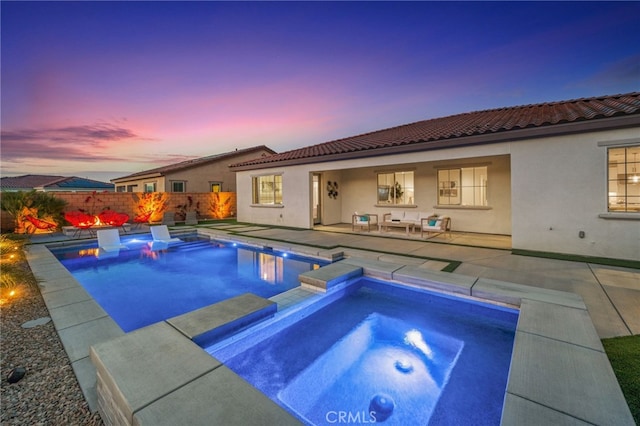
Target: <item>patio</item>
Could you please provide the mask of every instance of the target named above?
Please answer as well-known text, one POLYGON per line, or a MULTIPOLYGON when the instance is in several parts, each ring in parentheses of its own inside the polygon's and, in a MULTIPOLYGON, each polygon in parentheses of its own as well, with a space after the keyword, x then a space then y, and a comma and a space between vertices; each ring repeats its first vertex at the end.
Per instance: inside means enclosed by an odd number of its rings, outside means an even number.
MULTIPOLYGON (((216 235, 227 235, 239 241, 264 241, 270 245, 288 247, 304 247, 328 250, 339 247, 348 257, 361 258, 363 265, 391 262, 399 263, 401 259, 418 272, 438 271, 451 262, 460 263, 454 273, 449 275, 476 277, 485 281, 500 280, 545 289, 576 293, 582 296, 599 338, 635 334, 640 334, 640 320, 634 312, 640 301, 640 270, 557 260, 518 256, 510 253, 510 237, 455 233, 451 239, 439 236, 427 240, 405 236, 403 232, 351 232, 349 224, 312 230, 270 227, 250 224, 222 223, 199 226, 207 234, 206 227, 216 235)), ((85 392, 96 384, 80 370, 88 369, 88 344, 94 344, 101 340, 84 343, 76 340, 78 336, 68 328, 60 334, 64 341, 71 337, 75 342, 64 347, 77 346, 82 354, 69 354, 85 392)), ((68 241, 68 236, 54 235, 38 236, 39 241, 68 241)), ((46 300, 58 292, 47 293, 55 288, 44 290, 46 300)), ((174 231, 189 231, 192 227, 175 227, 174 231)), ((95 407, 95 401, 87 395, 91 405, 95 407)), ((77 328, 87 327, 87 324, 78 324, 77 328)), ((51 264, 44 267, 51 271, 51 264)), ((97 337, 91 332, 92 340, 97 337)), ((43 269, 35 267, 42 273, 43 269)))

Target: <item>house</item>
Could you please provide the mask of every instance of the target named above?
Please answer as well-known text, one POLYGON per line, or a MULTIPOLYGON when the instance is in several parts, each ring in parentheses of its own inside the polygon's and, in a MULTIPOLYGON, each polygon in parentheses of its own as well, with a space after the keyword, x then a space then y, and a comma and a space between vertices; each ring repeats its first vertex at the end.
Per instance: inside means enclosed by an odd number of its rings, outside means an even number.
POLYGON ((236 184, 234 172, 229 168, 230 164, 269 156, 276 153, 264 145, 254 147, 185 161, 136 173, 111 180, 115 185, 117 192, 236 192, 236 184))
POLYGON ((233 165, 237 180, 237 217, 239 221, 306 228, 319 224, 350 223, 354 211, 382 215, 396 210, 430 212, 451 217, 453 231, 511 235, 513 249, 640 260, 640 92, 478 111, 431 119, 306 147, 233 165))
POLYGON ((59 192, 63 191, 80 192, 91 192, 95 191, 102 192, 114 192, 114 185, 112 184, 74 176, 70 177, 50 175, 23 175, 14 177, 2 177, 0 180, 0 190, 5 191, 29 191, 34 190, 44 192, 59 192))

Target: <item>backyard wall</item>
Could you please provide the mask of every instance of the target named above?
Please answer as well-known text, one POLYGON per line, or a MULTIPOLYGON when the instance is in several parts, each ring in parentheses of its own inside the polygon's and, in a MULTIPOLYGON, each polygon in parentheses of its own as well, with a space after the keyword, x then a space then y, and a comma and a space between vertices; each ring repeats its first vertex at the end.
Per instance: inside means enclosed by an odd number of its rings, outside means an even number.
MULTIPOLYGON (((119 193, 109 192, 97 193, 95 203, 90 192, 49 192, 53 196, 67 201, 68 205, 65 211, 71 211, 81 209, 89 213, 96 214, 107 208, 119 212, 128 214, 131 222, 138 212, 137 207, 137 200, 140 193, 119 193)), ((225 217, 235 217, 237 209, 236 193, 231 192, 209 193, 167 193, 169 197, 167 212, 177 212, 181 210, 176 206, 188 204, 189 196, 192 201, 190 211, 198 211, 198 219, 211 219, 215 218, 211 208, 213 197, 217 194, 224 198, 229 197, 225 217)), ((0 219, 3 232, 11 232, 15 228, 13 217, 3 210, 0 219)), ((175 220, 181 220, 177 215, 175 220)))

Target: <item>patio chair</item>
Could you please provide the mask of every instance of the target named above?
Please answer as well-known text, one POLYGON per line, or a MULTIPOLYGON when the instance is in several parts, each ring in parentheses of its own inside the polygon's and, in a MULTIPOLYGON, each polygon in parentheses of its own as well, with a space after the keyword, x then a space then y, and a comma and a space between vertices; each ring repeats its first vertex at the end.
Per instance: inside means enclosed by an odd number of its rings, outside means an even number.
POLYGON ((162 225, 174 226, 175 224, 175 213, 171 212, 166 212, 163 214, 162 225))
POLYGON ((99 248, 107 252, 119 251, 121 249, 127 249, 127 246, 121 244, 119 230, 117 229, 106 229, 102 230, 98 230, 97 235, 99 248))
POLYGON ((58 225, 54 223, 43 220, 30 215, 23 217, 34 227, 33 232, 34 234, 38 230, 42 230, 46 231, 51 232, 56 229, 58 225))
MULTIPOLYGON (((372 215, 367 214, 363 214, 356 212, 352 216, 352 231, 355 231, 355 227, 367 227, 367 231, 371 230, 372 219, 372 215)), ((377 215, 375 215, 376 221, 372 223, 377 226, 377 215)))
POLYGON ((440 216, 438 217, 433 216, 421 219, 421 237, 423 237, 425 232, 427 233, 427 238, 429 238, 431 234, 435 234, 433 236, 440 234, 445 234, 445 236, 448 231, 449 237, 451 237, 451 219, 447 216, 440 216))
POLYGON ((90 236, 93 236, 93 233, 91 229, 97 222, 97 217, 93 215, 90 215, 81 211, 71 211, 64 214, 65 219, 74 226, 75 230, 73 237, 80 237, 85 230, 89 232, 90 236))
POLYGON ((129 215, 125 213, 121 213, 111 210, 106 210, 97 215, 101 224, 107 225, 115 227, 122 227, 123 231, 126 232, 125 225, 129 219, 129 215))
POLYGON ((185 223, 185 225, 196 225, 198 224, 197 213, 198 212, 192 211, 190 212, 186 212, 185 223))
POLYGON ((155 242, 161 242, 168 243, 177 242, 181 242, 182 240, 178 238, 172 238, 170 234, 166 225, 159 225, 155 226, 151 226, 150 228, 154 243, 155 242))
POLYGON ((151 220, 152 212, 146 212, 139 214, 134 217, 133 221, 134 227, 133 225, 132 229, 136 230, 140 228, 143 224, 149 224, 147 223, 151 220))

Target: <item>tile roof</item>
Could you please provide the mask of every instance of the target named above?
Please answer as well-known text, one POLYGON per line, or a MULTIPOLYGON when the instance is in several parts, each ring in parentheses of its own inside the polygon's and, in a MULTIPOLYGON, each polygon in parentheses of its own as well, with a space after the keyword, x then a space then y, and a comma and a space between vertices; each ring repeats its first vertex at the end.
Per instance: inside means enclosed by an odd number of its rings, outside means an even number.
POLYGON ((131 179, 152 174, 157 175, 163 175, 172 172, 193 167, 211 162, 227 159, 231 159, 236 156, 245 154, 250 152, 264 150, 275 154, 276 152, 263 145, 233 151, 184 161, 152 169, 146 170, 117 178, 111 180, 112 182, 131 179))
POLYGON ((363 155, 376 155, 375 150, 398 148, 404 146, 415 146, 415 150, 438 148, 456 145, 463 138, 480 135, 494 135, 498 133, 533 128, 543 128, 560 124, 579 122, 640 113, 640 92, 633 93, 518 106, 478 111, 431 119, 323 143, 233 165, 238 168, 250 166, 260 166, 267 167, 279 162, 292 162, 296 163, 330 161, 332 156, 343 156, 350 153, 354 159, 359 152, 363 155))
POLYGON ((13 177, 4 177, 0 179, 0 188, 5 189, 21 190, 28 189, 41 188, 50 189, 57 188, 61 190, 85 189, 90 190, 102 190, 113 189, 114 185, 112 184, 74 176, 70 177, 51 175, 24 175, 13 177))

